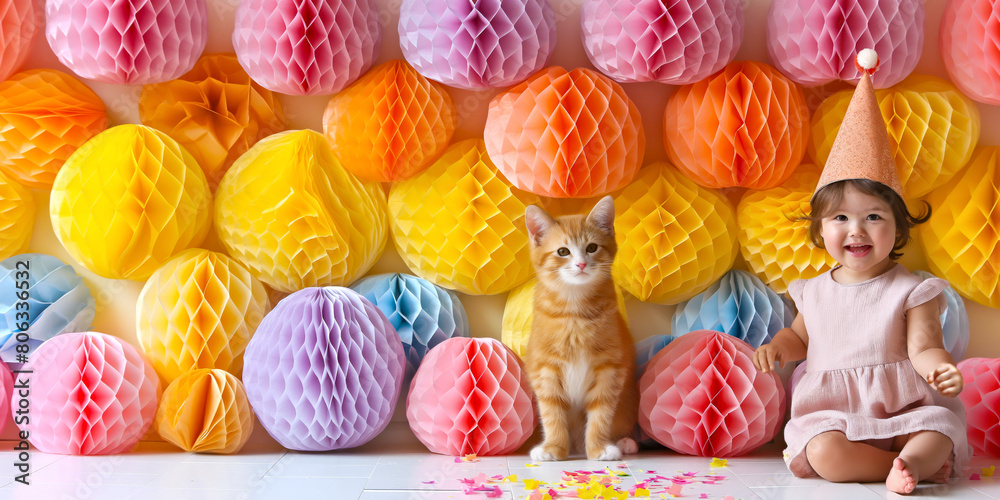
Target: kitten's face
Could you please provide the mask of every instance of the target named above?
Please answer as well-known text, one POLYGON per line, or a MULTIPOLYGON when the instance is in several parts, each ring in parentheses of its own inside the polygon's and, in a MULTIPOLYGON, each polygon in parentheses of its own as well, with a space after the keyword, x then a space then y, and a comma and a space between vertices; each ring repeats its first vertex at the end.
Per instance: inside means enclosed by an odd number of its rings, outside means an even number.
POLYGON ((532 259, 538 279, 551 283, 556 282, 568 285, 581 286, 610 279, 612 264, 617 250, 613 229, 613 201, 608 196, 586 217, 581 215, 567 216, 554 219, 537 207, 530 207, 526 217, 532 242, 532 259))

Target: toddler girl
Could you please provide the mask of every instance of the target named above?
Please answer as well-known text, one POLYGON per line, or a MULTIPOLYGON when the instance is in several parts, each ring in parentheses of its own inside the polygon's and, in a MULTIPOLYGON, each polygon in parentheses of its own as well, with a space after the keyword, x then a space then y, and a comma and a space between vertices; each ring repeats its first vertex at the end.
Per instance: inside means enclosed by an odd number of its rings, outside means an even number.
POLYGON ((888 490, 910 494, 920 480, 943 482, 968 459, 964 412, 956 396, 963 388, 963 378, 943 344, 939 316, 946 304, 942 293, 948 282, 935 278, 922 280, 894 261, 908 241, 910 228, 929 219, 912 215, 904 204, 886 132, 869 77, 878 60, 863 61, 864 50, 858 61, 864 71, 811 202, 810 229, 813 242, 826 250, 840 265, 819 277, 791 282, 787 291, 800 311, 790 327, 779 331, 770 343, 755 352, 754 365, 765 373, 782 364, 807 358, 808 364, 791 401, 791 418, 785 429, 785 458, 790 470, 798 477, 817 475, 834 482, 868 482, 885 480, 888 490))

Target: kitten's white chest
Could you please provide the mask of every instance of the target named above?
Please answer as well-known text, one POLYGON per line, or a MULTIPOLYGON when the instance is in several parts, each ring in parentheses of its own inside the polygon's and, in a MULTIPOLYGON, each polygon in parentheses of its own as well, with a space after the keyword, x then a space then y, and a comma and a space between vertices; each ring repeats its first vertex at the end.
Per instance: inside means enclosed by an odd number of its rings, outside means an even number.
POLYGON ((567 398, 571 408, 585 408, 585 404, 587 391, 592 382, 592 372, 590 369, 590 364, 581 356, 566 365, 563 374, 563 383, 566 388, 567 398))

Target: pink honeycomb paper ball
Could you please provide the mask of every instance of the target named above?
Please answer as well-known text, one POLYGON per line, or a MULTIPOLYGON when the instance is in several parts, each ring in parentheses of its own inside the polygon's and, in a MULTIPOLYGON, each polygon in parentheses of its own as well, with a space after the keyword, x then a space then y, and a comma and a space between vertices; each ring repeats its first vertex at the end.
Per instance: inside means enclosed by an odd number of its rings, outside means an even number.
POLYGON ((291 95, 319 95, 339 92, 368 70, 377 58, 381 34, 381 26, 373 0, 242 0, 236 10, 232 41, 239 62, 253 80, 269 90, 291 95))
POLYGON ((0 433, 2 433, 7 423, 11 418, 12 414, 10 404, 14 395, 14 381, 12 372, 6 363, 0 363, 0 433))
POLYGON ((862 75, 855 65, 855 59, 860 49, 871 48, 878 53, 880 61, 879 70, 871 77, 874 88, 886 88, 900 82, 913 71, 920 59, 923 45, 925 12, 922 0, 830 0, 819 2, 812 0, 774 0, 770 6, 767 22, 767 46, 771 59, 780 71, 795 82, 805 86, 814 86, 838 80, 857 83, 862 75))
POLYGON ((410 427, 418 439, 432 452, 449 455, 503 455, 518 449, 534 431, 537 421, 533 396, 522 363, 511 350, 496 339, 456 337, 445 341, 429 351, 417 370, 410 387, 406 405, 406 414, 410 427))
POLYGON ((41 24, 42 16, 33 0, 6 0, 0 4, 0 81, 6 80, 23 66, 31 52, 34 41, 41 24))
POLYGON ((584 47, 590 60, 602 73, 619 82, 641 82, 654 81, 674 85, 686 85, 707 77, 721 69, 734 58, 742 43, 744 28, 743 2, 739 0, 683 0, 668 2, 657 0, 584 0, 581 15, 584 47))
POLYGON ((19 394, 12 395, 11 404, 14 408, 28 406, 31 418, 26 422, 17 422, 21 430, 28 433, 30 443, 42 452, 75 455, 99 455, 123 453, 131 449, 145 434, 154 420, 160 391, 159 379, 152 367, 133 346, 116 337, 96 332, 60 334, 42 344, 23 367, 18 380, 25 379, 31 391, 23 404, 19 394))
POLYGON ((978 358, 970 358, 957 363, 966 384, 958 397, 962 402, 966 411, 967 439, 976 456, 1000 457, 1000 359, 978 358))
POLYGON ((1000 105, 1000 52, 996 51, 1000 43, 1000 32, 997 28, 1000 8, 994 0, 948 1, 939 26, 939 46, 941 57, 951 81, 960 89, 963 94, 976 101, 993 105, 1000 105))
POLYGON ((46 34, 49 45, 60 61, 79 76, 107 83, 133 85, 158 83, 178 78, 192 69, 206 46, 208 35, 207 9, 205 0, 46 0, 46 34))
POLYGON ((544 67, 555 47, 556 37, 555 16, 548 0, 488 0, 472 2, 465 0, 404 0, 400 8, 399 33, 400 46, 407 61, 423 76, 450 86, 471 90, 506 87, 519 83, 544 67))
POLYGON ((785 410, 785 392, 780 379, 774 372, 766 374, 758 371, 752 364, 753 349, 749 344, 722 332, 700 330, 682 335, 662 349, 648 364, 639 382, 640 399, 639 426, 657 442, 680 453, 709 457, 731 457, 747 454, 774 438, 781 428, 785 410))

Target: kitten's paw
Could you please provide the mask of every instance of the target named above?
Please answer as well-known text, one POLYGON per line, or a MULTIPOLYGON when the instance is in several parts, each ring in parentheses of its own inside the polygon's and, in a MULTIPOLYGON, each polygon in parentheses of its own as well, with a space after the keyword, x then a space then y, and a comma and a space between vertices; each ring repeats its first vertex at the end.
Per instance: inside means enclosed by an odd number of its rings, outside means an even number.
POLYGON ((531 450, 530 456, 533 461, 557 461, 562 459, 555 453, 549 450, 543 445, 538 445, 531 450))
POLYGON ((634 454, 638 452, 638 445, 632 438, 626 437, 621 439, 616 443, 618 447, 624 455, 629 455, 634 454))
POLYGON ((620 448, 613 444, 607 444, 600 453, 594 454, 588 454, 588 460, 594 460, 607 461, 620 460, 623 456, 620 448))

